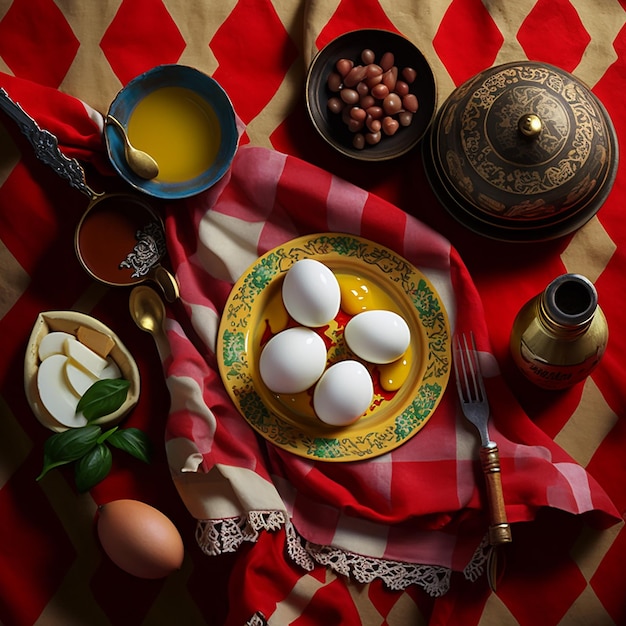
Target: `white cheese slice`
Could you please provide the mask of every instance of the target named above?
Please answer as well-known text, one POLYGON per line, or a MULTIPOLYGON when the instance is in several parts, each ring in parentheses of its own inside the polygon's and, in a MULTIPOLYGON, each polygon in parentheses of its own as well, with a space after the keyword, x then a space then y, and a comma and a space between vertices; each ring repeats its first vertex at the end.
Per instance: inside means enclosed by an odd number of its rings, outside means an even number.
POLYGON ((79 399, 69 388, 66 381, 65 370, 67 356, 60 354, 53 354, 44 360, 39 366, 37 376, 37 386, 40 398, 42 403, 51 416, 61 424, 70 428, 84 426, 88 422, 82 414, 76 415, 76 409, 79 399))
POLYGON ((65 345, 65 354, 79 366, 96 377, 99 377, 101 373, 108 364, 107 360, 103 358, 77 340, 66 340, 65 345))
POLYGON ((65 373, 68 385, 75 395, 80 398, 99 378, 79 366, 72 360, 68 358, 65 367, 65 373))
POLYGON ((107 366, 101 372, 99 377, 102 379, 117 379, 122 377, 121 371, 117 364, 109 357, 107 360, 108 362, 107 366))
POLYGON ((65 344, 66 340, 76 341, 75 335, 60 331, 56 331, 46 334, 39 343, 38 352, 39 360, 42 361, 53 354, 65 354, 65 344))

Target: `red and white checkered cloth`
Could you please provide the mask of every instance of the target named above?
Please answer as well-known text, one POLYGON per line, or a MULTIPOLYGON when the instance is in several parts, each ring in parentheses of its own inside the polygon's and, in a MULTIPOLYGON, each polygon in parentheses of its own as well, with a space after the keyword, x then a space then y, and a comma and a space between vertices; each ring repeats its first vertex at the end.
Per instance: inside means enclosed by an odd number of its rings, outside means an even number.
POLYGON ((397 449, 370 460, 334 463, 305 459, 278 448, 258 437, 236 410, 220 380, 214 353, 220 316, 234 282, 262 253, 301 235, 332 231, 356 234, 389 247, 418 267, 434 284, 447 309, 453 330, 475 332, 493 413, 491 436, 499 445, 506 510, 511 523, 531 521, 541 507, 555 507, 575 514, 597 511, 596 520, 606 525, 617 512, 606 495, 584 470, 529 421, 506 388, 491 353, 480 298, 461 259, 446 240, 421 223, 385 201, 301 160, 264 148, 241 146, 230 172, 214 189, 169 210, 167 221, 168 246, 188 320, 170 319, 168 330, 172 353, 163 361, 173 404, 165 434, 173 479, 191 514, 198 519, 198 543, 209 554, 235 549, 245 541, 256 541, 259 533, 285 526, 288 552, 297 563, 308 569, 316 562, 364 582, 380 577, 394 590, 417 583, 434 596, 446 592, 450 570, 464 571, 470 579, 481 573, 487 551, 482 543, 487 527, 484 484, 479 465, 477 433, 460 414, 455 384, 449 385, 437 410, 421 431, 397 449), (190 323, 202 343, 197 348, 182 328, 190 323))
MULTIPOLYGON (((602 528, 622 519, 609 498, 593 478, 529 420, 509 392, 492 357, 480 298, 460 257, 444 238, 387 202, 298 159, 264 148, 241 146, 230 171, 215 187, 197 197, 167 206, 166 225, 169 255, 181 287, 182 306, 169 308, 167 345, 160 349, 172 406, 165 430, 166 448, 174 482, 191 515, 197 520, 197 542, 207 554, 237 550, 244 542, 275 543, 283 538, 292 562, 308 570, 320 563, 360 581, 380 579, 395 590, 417 583, 433 596, 446 592, 451 571, 463 571, 471 580, 481 573, 487 553, 484 541, 487 525, 484 484, 478 460, 478 436, 460 415, 454 385, 450 385, 426 426, 403 446, 371 460, 337 463, 307 460, 278 448, 260 438, 237 412, 220 379, 215 353, 219 318, 235 280, 264 252, 299 236, 318 232, 342 232, 358 235, 393 249, 420 269, 436 287, 446 307, 453 331, 474 331, 480 351, 493 417, 491 436, 499 445, 506 510, 511 523, 531 522, 543 506, 586 516, 602 528)), ((101 136, 101 117, 82 102, 54 90, 1 74, 1 84, 42 127, 55 133, 64 152, 107 171, 101 136)))

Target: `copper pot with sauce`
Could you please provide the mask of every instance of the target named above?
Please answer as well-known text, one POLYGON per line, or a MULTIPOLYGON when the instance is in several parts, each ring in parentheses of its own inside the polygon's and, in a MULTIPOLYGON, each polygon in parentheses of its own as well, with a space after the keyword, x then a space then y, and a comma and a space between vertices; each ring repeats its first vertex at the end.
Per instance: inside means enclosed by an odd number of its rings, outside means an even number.
POLYGON ((618 144, 614 126, 603 104, 582 82, 566 71, 545 63, 521 61, 499 65, 483 71, 454 90, 437 113, 428 139, 423 145, 425 167, 430 184, 444 207, 462 224, 481 235, 505 241, 528 242, 553 239, 573 232, 594 216, 607 198, 615 180, 618 163, 618 144))
POLYGON ((159 285, 166 300, 172 303, 179 297, 177 280, 159 263, 166 253, 164 226, 161 219, 146 201, 127 194, 109 194, 93 199, 78 225, 75 236, 75 249, 77 257, 86 271, 95 279, 111 286, 133 286, 150 279, 159 285))
POLYGON ((15 122, 34 148, 37 157, 52 168, 74 188, 88 196, 90 202, 77 227, 75 237, 75 250, 79 261, 86 271, 98 281, 111 286, 132 286, 148 280, 155 282, 160 286, 166 300, 173 302, 179 297, 178 281, 160 263, 166 252, 164 226, 162 220, 149 203, 133 194, 96 192, 87 185, 84 172, 77 160, 66 157, 59 149, 57 138, 48 131, 40 129, 36 122, 15 102, 10 98, 5 90, 0 88, 0 106, 15 122))

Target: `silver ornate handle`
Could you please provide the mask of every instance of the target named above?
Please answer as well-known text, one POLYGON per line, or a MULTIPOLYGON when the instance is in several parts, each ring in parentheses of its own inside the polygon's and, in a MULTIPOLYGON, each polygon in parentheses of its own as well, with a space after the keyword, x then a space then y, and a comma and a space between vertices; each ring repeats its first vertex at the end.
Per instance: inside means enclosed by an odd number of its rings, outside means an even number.
POLYGON ((68 181, 71 186, 88 196, 93 200, 100 195, 93 191, 86 183, 84 171, 76 159, 71 159, 65 156, 58 147, 58 138, 48 131, 40 128, 33 118, 28 115, 19 104, 11 99, 5 89, 0 88, 0 108, 15 121, 21 131, 33 147, 37 158, 50 167, 61 177, 68 181))

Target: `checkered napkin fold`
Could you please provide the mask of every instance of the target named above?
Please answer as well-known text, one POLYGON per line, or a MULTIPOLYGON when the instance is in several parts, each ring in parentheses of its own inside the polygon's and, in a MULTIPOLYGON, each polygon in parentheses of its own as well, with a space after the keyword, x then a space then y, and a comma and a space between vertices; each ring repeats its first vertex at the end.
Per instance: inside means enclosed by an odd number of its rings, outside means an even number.
POLYGON ((461 258, 444 238, 389 203, 301 160, 265 148, 241 147, 227 176, 212 190, 172 209, 167 219, 168 248, 179 282, 186 313, 201 342, 192 343, 176 319, 169 319, 170 356, 163 362, 173 403, 166 430, 166 447, 174 481, 191 514, 198 520, 197 540, 207 555, 234 550, 245 541, 255 541, 259 533, 285 527, 289 557, 308 570, 321 563, 365 583, 380 577, 394 590, 417 584, 434 596, 446 592, 450 570, 463 571, 471 580, 481 573, 487 553, 484 537, 487 526, 485 496, 478 463, 478 437, 460 414, 455 385, 450 384, 426 426, 400 446, 375 458, 333 463, 298 456, 260 438, 239 414, 220 380, 215 355, 219 321, 233 284, 262 254, 297 237, 314 233, 348 233, 378 242, 405 258, 430 279, 446 308, 453 330, 474 331, 482 357, 494 419, 490 435, 498 442, 507 515, 512 523, 532 520, 540 507, 554 507, 575 514, 595 511, 600 523, 610 523, 616 509, 596 482, 527 418, 507 389, 491 356, 481 301, 461 258))
MULTIPOLYGON (((481 301, 461 258, 444 238, 384 200, 296 158, 263 148, 242 146, 226 176, 212 190, 167 208, 166 224, 168 252, 180 285, 184 319, 167 318, 169 349, 160 355, 172 401, 165 431, 165 444, 173 480, 186 507, 197 522, 197 542, 208 555, 237 550, 244 542, 255 542, 263 532, 285 531, 287 558, 308 571, 320 563, 364 583, 379 578, 396 591, 417 584, 436 597, 447 591, 451 571, 461 571, 472 580, 482 573, 488 549, 484 540, 488 524, 484 487, 478 460, 478 437, 460 414, 454 384, 449 385, 427 425, 402 445, 375 458, 331 463, 295 455, 266 441, 249 426, 231 401, 218 372, 216 345, 220 317, 234 283, 260 255, 297 237, 314 233, 354 234, 386 246, 418 268, 435 287, 448 314, 452 332, 473 330, 480 350, 492 409, 491 436, 499 445, 506 512, 511 523, 530 522, 542 507, 552 507, 574 514, 585 514, 602 527, 620 519, 615 507, 595 480, 528 419, 507 389, 491 354, 481 301)), ((2 84, 43 127, 56 134, 65 154, 103 166, 100 117, 86 105, 66 95, 3 75, 2 84)))

